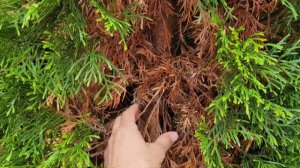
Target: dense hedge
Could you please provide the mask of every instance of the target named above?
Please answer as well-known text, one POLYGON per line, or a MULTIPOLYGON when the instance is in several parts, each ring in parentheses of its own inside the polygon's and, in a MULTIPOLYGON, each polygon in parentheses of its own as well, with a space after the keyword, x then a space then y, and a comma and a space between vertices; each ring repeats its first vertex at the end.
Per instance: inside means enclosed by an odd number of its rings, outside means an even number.
POLYGON ((116 115, 134 102, 140 103, 143 114, 138 124, 142 134, 147 141, 154 141, 161 132, 176 130, 181 137, 168 154, 164 163, 165 167, 276 167, 300 168, 300 56, 300 26, 298 18, 300 4, 299 0, 159 0, 112 0, 0 0, 0 167, 101 167, 103 162, 103 151, 110 133, 112 122, 116 115))

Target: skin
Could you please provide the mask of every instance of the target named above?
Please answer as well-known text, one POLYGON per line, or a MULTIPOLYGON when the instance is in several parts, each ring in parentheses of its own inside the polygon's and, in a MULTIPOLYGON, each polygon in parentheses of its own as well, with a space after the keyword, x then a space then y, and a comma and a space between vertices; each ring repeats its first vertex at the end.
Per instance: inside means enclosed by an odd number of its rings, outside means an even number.
POLYGON ((105 160, 105 167, 110 168, 160 168, 163 161, 168 150, 172 145, 178 138, 178 134, 175 132, 168 132, 160 135, 156 141, 152 143, 147 143, 143 138, 137 127, 136 122, 136 117, 139 113, 139 105, 135 104, 131 106, 119 116, 115 119, 113 127, 112 134, 108 142, 108 146, 105 150, 104 156, 105 160))

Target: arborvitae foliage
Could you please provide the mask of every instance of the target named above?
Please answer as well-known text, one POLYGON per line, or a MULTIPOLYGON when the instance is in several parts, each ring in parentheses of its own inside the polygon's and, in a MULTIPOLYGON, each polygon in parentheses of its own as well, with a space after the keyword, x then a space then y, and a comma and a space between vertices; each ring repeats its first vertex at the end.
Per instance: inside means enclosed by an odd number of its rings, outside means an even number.
POLYGON ((263 44, 264 39, 261 34, 256 34, 243 41, 239 39, 239 32, 243 30, 230 28, 229 35, 224 29, 216 32, 217 40, 216 45, 219 47, 217 53, 217 58, 226 71, 224 75, 224 83, 219 94, 208 108, 211 113, 214 113, 214 120, 207 122, 204 119, 199 125, 199 131, 197 131, 196 136, 201 142, 201 149, 208 167, 223 167, 223 161, 232 162, 237 165, 241 164, 246 167, 278 167, 282 166, 291 167, 298 167, 300 162, 300 158, 296 153, 300 153, 299 138, 299 102, 298 95, 300 73, 299 58, 295 58, 296 50, 299 49, 299 41, 294 44, 288 45, 285 42, 286 38, 276 44, 263 44), (241 161, 231 160, 238 156, 240 157, 241 161))
POLYGON ((169 152, 163 165, 165 167, 289 167, 299 168, 300 164, 300 95, 300 26, 298 18, 300 7, 298 0, 188 0, 112 0, 0 0, 0 167, 101 167, 103 162, 103 152, 110 134, 113 119, 133 102, 138 102, 143 110, 138 126, 146 140, 153 141, 162 133, 171 130, 177 131, 181 137, 169 152))

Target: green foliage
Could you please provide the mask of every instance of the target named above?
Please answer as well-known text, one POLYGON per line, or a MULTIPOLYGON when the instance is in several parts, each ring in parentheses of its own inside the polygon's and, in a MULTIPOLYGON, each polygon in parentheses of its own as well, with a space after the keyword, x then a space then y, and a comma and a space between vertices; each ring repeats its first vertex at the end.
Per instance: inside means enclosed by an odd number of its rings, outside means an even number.
POLYGON ((0 166, 5 167, 20 166, 24 167, 28 166, 37 167, 83 167, 92 166, 91 162, 86 151, 89 147, 89 143, 92 139, 97 138, 82 122, 75 130, 75 131, 65 135, 61 135, 59 126, 64 122, 64 119, 49 111, 43 108, 33 108, 31 104, 37 101, 36 95, 31 94, 32 92, 31 83, 24 82, 18 78, 8 77, 1 77, 0 84, 0 147, 0 166), (48 141, 54 141, 59 139, 59 143, 51 143, 48 141), (73 163, 77 163, 74 166, 73 163))
POLYGON ((99 2, 95 0, 89 0, 90 3, 95 7, 96 11, 97 12, 98 12, 100 16, 97 21, 101 22, 102 21, 106 22, 104 23, 106 31, 110 33, 111 35, 115 32, 119 32, 121 37, 121 39, 120 43, 123 43, 125 51, 126 50, 127 50, 126 40, 125 38, 132 30, 131 26, 127 19, 123 21, 121 20, 116 19, 111 13, 100 5, 99 6, 99 2))
POLYGON ((230 16, 234 17, 232 14, 231 16, 232 8, 229 7, 225 0, 207 0, 201 1, 199 0, 199 6, 201 10, 199 18, 199 23, 201 20, 203 11, 207 12, 209 13, 212 20, 212 25, 222 25, 224 24, 224 20, 223 20, 218 16, 217 11, 219 8, 219 6, 223 7, 227 12, 227 15, 230 16))
POLYGON ((0 151, 0 165, 4 166, 24 164, 27 159, 31 159, 31 163, 34 164, 40 162, 44 157, 44 153, 48 150, 47 147, 45 138, 46 131, 55 129, 52 125, 59 125, 63 120, 63 119, 51 113, 44 109, 36 110, 37 111, 26 110, 31 104, 27 101, 27 97, 26 93, 29 89, 28 86, 22 84, 14 79, 5 79, 1 78, 0 83, 0 93, 1 97, 0 100, 1 104, 0 105, 0 136, 1 138, 0 143, 3 148, 3 151, 0 151))
MULTIPOLYGON (((113 92, 118 90, 120 86, 110 81, 113 77, 118 77, 122 75, 103 54, 95 51, 94 42, 88 38, 82 13, 77 1, 73 0, 1 0, 0 5, 0 167, 12 167, 16 166, 25 167, 93 167, 87 151, 90 142, 97 137, 81 120, 70 134, 61 134, 60 125, 66 121, 50 109, 46 108, 45 102, 50 95, 55 96, 58 107, 63 107, 67 98, 72 97, 81 91, 82 87, 97 83, 103 87, 96 95, 97 101, 101 103, 111 100, 113 92)), ((125 36, 131 32, 130 24, 117 19, 95 1, 93 4, 102 9, 101 16, 104 20, 108 32, 121 31, 122 35, 122 42, 125 46, 125 36)))
POLYGON ((290 0, 281 0, 281 3, 288 8, 295 20, 296 19, 297 19, 299 15, 298 14, 295 8, 295 5, 296 1, 290 0))
POLYGON ((210 13, 215 9, 219 7, 219 5, 221 5, 226 9, 228 9, 228 6, 225 0, 205 0, 203 1, 199 1, 199 5, 202 10, 204 11, 208 11, 210 13))
MULTIPOLYGON (((210 15, 212 21, 211 25, 224 25, 226 21, 230 18, 236 20, 236 16, 232 15, 234 8, 230 7, 227 2, 228 1, 222 0, 199 0, 198 3, 201 10, 200 13, 199 19, 198 20, 200 24, 201 20, 203 11, 204 12, 208 12, 210 15), (226 15, 225 19, 220 17, 217 11, 221 9, 222 8, 226 11, 226 15)), ((281 4, 286 7, 278 12, 285 13, 283 18, 283 16, 282 16, 276 20, 276 24, 272 25, 278 28, 275 29, 279 30, 281 28, 287 29, 288 33, 292 33, 290 32, 296 33, 296 32, 291 24, 298 24, 293 22, 298 19, 299 14, 296 12, 300 10, 300 5, 299 1, 295 0, 280 0, 281 4)), ((282 15, 279 13, 275 13, 273 17, 276 18, 276 15, 282 15)))
POLYGON ((48 159, 42 162, 38 167, 39 168, 45 168, 60 167, 65 168, 72 167, 76 168, 87 167, 94 167, 94 166, 89 157, 89 155, 86 151, 90 146, 90 142, 95 139, 96 139, 100 138, 92 133, 90 129, 83 124, 81 124, 74 129, 71 133, 67 134, 63 134, 60 141, 54 144, 54 149, 49 155, 48 159))
POLYGON ((272 24, 272 27, 276 30, 276 34, 273 35, 280 34, 291 34, 291 38, 289 38, 295 40, 299 39, 300 35, 299 31, 300 26, 298 18, 299 12, 297 11, 300 11, 300 2, 296 0, 289 0, 291 1, 283 0, 285 1, 281 1, 283 5, 285 5, 286 8, 284 8, 273 14, 272 15, 271 17, 274 17, 276 20, 276 24, 272 24), (280 13, 282 13, 281 16, 280 15, 279 17, 280 13))
POLYGON ((300 153, 300 134, 299 129, 300 125, 299 114, 300 101, 298 92, 300 88, 300 69, 298 52, 299 48, 299 41, 291 45, 286 44, 286 38, 276 44, 264 44, 265 40, 262 33, 255 34, 251 37, 243 41, 239 37, 239 32, 244 30, 231 28, 229 33, 224 29, 219 30, 216 34, 217 40, 216 44, 218 48, 217 55, 217 59, 226 71, 223 82, 221 92, 217 98, 213 101, 209 107, 209 111, 214 114, 214 123, 208 123, 203 119, 195 136, 201 141, 201 151, 205 157, 205 161, 208 167, 225 167, 222 158, 226 156, 232 148, 237 148, 242 160, 241 163, 236 162, 244 167, 298 167, 300 164, 298 153, 300 153), (253 149, 249 151, 247 145, 251 145, 253 149))
MULTIPOLYGON (((95 95, 95 101, 100 104, 112 100, 112 92, 118 92, 120 86, 110 80, 121 77, 121 72, 100 52, 95 52, 95 42, 89 38, 85 29, 86 25, 81 9, 78 5, 78 1, 72 0, 0 0, 0 167, 94 167, 87 152, 90 142, 99 137, 91 129, 87 127, 83 117, 70 133, 63 134, 60 127, 66 120, 58 115, 50 108, 44 104, 50 95, 56 98, 55 106, 62 108, 65 104, 67 98, 73 97, 82 91, 82 88, 97 83, 101 88, 95 95)), ((230 28, 230 30, 220 29, 216 34, 218 51, 217 58, 225 72, 221 92, 209 107, 209 111, 214 114, 214 122, 206 122, 204 117, 195 136, 201 141, 201 149, 208 167, 224 167, 224 158, 234 150, 238 150, 240 160, 236 160, 232 166, 253 167, 300 167, 300 114, 300 93, 299 41, 286 43, 291 39, 299 39, 299 23, 295 21, 298 16, 297 12, 300 8, 299 2, 295 0, 280 0, 286 14, 275 26, 279 33, 291 33, 291 38, 285 38, 277 43, 267 43, 262 33, 255 34, 246 40, 240 40, 239 34, 243 29, 230 28), (288 23, 287 30, 279 30, 288 23)), ((134 3, 123 10, 121 16, 112 13, 110 3, 101 3, 95 0, 87 0, 99 15, 98 22, 104 25, 108 35, 120 35, 120 42, 127 50, 126 37, 133 31, 132 25, 137 17, 142 17, 142 14, 133 14, 132 9, 139 6, 134 3)), ((219 7, 227 12, 227 17, 234 18, 231 14, 232 10, 225 0, 199 1, 200 8, 210 14, 214 25, 222 27, 225 23, 216 12, 219 7)))

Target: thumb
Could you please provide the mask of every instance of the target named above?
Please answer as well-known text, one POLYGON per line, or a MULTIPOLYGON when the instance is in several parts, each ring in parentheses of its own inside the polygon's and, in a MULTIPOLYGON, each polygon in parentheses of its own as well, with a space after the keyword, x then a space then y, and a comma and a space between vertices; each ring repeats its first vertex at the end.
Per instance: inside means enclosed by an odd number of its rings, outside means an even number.
POLYGON ((155 142, 153 144, 160 148, 164 153, 165 154, 168 150, 178 138, 179 137, 177 132, 169 132, 165 133, 159 136, 155 142))

